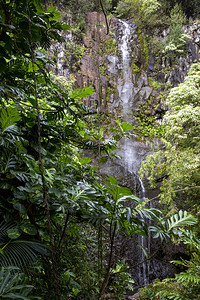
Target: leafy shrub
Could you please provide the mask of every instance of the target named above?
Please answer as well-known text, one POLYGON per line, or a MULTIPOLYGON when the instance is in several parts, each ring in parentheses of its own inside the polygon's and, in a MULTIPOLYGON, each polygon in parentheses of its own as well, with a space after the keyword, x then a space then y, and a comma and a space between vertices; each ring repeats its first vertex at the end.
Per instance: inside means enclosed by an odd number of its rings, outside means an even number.
POLYGON ((186 21, 186 17, 182 11, 181 7, 179 5, 175 5, 175 7, 171 10, 170 19, 169 33, 165 42, 164 43, 162 53, 167 56, 173 56, 182 54, 186 49, 187 44, 188 40, 188 35, 185 34, 183 29, 183 25, 186 21))

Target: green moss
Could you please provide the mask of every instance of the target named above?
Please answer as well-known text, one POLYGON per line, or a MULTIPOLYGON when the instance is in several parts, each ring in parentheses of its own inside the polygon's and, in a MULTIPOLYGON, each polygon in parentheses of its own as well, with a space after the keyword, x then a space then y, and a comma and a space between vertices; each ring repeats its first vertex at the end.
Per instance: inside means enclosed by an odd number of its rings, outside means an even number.
POLYGON ((104 76, 106 76, 106 69, 105 65, 103 65, 99 67, 100 74, 104 76))
POLYGON ((116 39, 112 38, 108 38, 110 39, 106 40, 104 48, 104 53, 107 54, 113 54, 115 53, 116 43, 116 39))
POLYGON ((149 82, 149 84, 152 88, 153 86, 153 89, 157 90, 163 86, 165 84, 161 83, 160 83, 156 81, 151 77, 148 78, 149 82))
POLYGON ((140 33, 139 36, 140 43, 141 47, 141 53, 144 66, 145 69, 147 69, 149 58, 149 53, 148 44, 146 40, 145 34, 144 33, 140 33))
POLYGON ((106 102, 108 103, 110 100, 111 94, 114 94, 114 88, 113 88, 109 86, 106 91, 106 102))
POLYGON ((159 106, 161 108, 160 113, 160 114, 164 113, 164 108, 162 111, 162 106, 161 102, 159 98, 157 98, 157 102, 156 103, 154 98, 150 97, 144 104, 138 106, 138 110, 136 114, 135 115, 136 119, 136 123, 134 128, 137 135, 141 140, 150 139, 154 138, 155 137, 161 137, 163 134, 165 130, 165 126, 158 124, 157 120, 158 114, 157 115, 156 110, 159 106))
POLYGON ((136 74, 141 72, 141 69, 136 65, 134 61, 133 61, 131 65, 131 69, 133 74, 136 74))

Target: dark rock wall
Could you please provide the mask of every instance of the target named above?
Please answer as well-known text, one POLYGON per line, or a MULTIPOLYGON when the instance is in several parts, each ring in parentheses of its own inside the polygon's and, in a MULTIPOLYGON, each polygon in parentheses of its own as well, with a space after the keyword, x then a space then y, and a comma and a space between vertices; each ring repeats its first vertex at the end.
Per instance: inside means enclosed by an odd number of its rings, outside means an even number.
MULTIPOLYGON (((95 100, 101 101, 101 109, 106 109, 117 112, 119 116, 124 118, 121 92, 120 88, 124 83, 122 57, 120 50, 120 44, 123 34, 123 27, 119 20, 116 19, 112 20, 110 29, 115 35, 106 36, 105 20, 103 14, 89 13, 87 19, 87 32, 84 38, 84 44, 86 48, 86 53, 81 62, 80 73, 77 77, 77 82, 80 88, 91 83, 96 89, 93 99, 85 100, 89 105, 93 106, 92 102, 95 100), (104 48, 100 52, 102 42, 108 41, 109 38, 116 39, 115 50, 107 54, 104 48), (104 75, 99 70, 100 66, 104 66, 104 75), (98 22, 98 26, 94 25, 98 22)), ((139 105, 144 105, 151 97, 155 103, 160 90, 156 90, 149 84, 149 77, 164 84, 168 83, 172 87, 176 86, 182 82, 187 74, 191 64, 199 59, 200 33, 200 24, 193 24, 192 26, 185 28, 185 32, 190 36, 188 43, 188 52, 183 56, 170 58, 160 59, 160 64, 155 67, 155 57, 150 49, 148 55, 148 65, 145 65, 144 46, 138 36, 133 24, 129 24, 132 29, 132 36, 129 37, 128 45, 130 54, 130 65, 132 69, 132 99, 130 99, 128 104, 129 116, 128 121, 135 123, 131 119, 131 113, 136 111, 139 105)), ((115 247, 117 256, 125 259, 129 264, 131 273, 135 281, 135 287, 142 287, 146 282, 151 282, 157 278, 162 279, 168 277, 172 277, 178 270, 175 266, 169 263, 170 260, 178 258, 184 255, 184 250, 182 246, 162 245, 156 240, 151 239, 143 243, 150 251, 152 258, 150 262, 140 263, 145 258, 141 254, 141 250, 133 240, 118 238, 115 247), (148 271, 147 278, 143 277, 144 267, 148 271)), ((110 174, 116 177, 121 184, 128 187, 132 190, 139 196, 141 196, 141 188, 137 173, 140 167, 141 161, 145 158, 149 151, 149 149, 145 143, 139 142, 134 139, 127 141, 122 140, 119 145, 119 149, 117 153, 123 158, 120 161, 110 162, 101 166, 101 174, 110 174)), ((158 195, 159 189, 146 189, 145 196, 151 199, 158 195)), ((156 113, 153 107, 150 110, 152 114, 156 113)), ((167 32, 163 32, 163 38, 167 36, 167 32)), ((151 205, 157 205, 156 201, 151 205)))
MULTIPOLYGON (((138 36, 136 26, 132 23, 128 22, 131 34, 128 36, 127 45, 129 48, 129 69, 132 73, 128 88, 131 92, 127 109, 128 113, 128 118, 124 113, 124 105, 122 102, 123 94, 122 90, 125 84, 124 68, 122 56, 122 49, 121 45, 124 32, 123 22, 115 18, 108 20, 110 28, 109 35, 107 32, 105 17, 102 13, 92 12, 87 14, 86 25, 86 33, 83 38, 84 54, 81 58, 78 71, 74 75, 76 79, 75 84, 75 88, 81 88, 92 85, 95 89, 95 93, 89 98, 84 99, 84 102, 91 107, 99 106, 101 110, 116 114, 123 119, 124 118, 134 124, 134 112, 138 110, 138 105, 144 105, 149 99, 153 99, 150 103, 155 103, 162 88, 156 89, 150 84, 149 77, 161 83, 168 84, 172 87, 176 86, 182 82, 187 74, 192 63, 199 60, 200 38, 200 24, 195 22, 190 26, 184 28, 185 32, 190 36, 188 43, 188 51, 182 56, 170 58, 160 58, 159 64, 155 64, 156 59, 151 48, 148 49, 148 53, 145 52, 145 42, 142 36, 138 36)), ((121 184, 128 187, 132 190, 139 196, 141 196, 141 187, 137 173, 140 167, 141 162, 150 151, 146 144, 133 139, 128 141, 122 140, 119 145, 118 154, 122 157, 121 161, 109 162, 101 166, 101 174, 109 174, 115 176, 121 184)), ((174 247, 165 245, 161 245, 156 241, 151 239, 150 245, 146 245, 154 256, 148 266, 148 280, 151 281, 157 278, 161 279, 172 276, 176 270, 174 266, 168 263, 170 260, 183 254, 183 247, 174 247)), ((137 286, 142 286, 144 283, 141 278, 143 271, 143 265, 138 263, 141 261, 141 252, 135 242, 126 240, 122 241, 120 239, 116 241, 116 248, 120 257, 125 258, 130 265, 132 274, 137 286)), ((70 72, 65 68, 64 61, 64 45, 56 49, 56 45, 52 45, 51 50, 58 57, 55 71, 60 75, 67 76, 70 72)), ((159 191, 146 188, 145 196, 150 199, 156 197, 159 191)), ((148 108, 152 114, 161 113, 152 107, 148 108)), ((68 40, 73 40, 73 36, 69 33, 64 37, 68 40)), ((164 31, 161 39, 165 39, 168 31, 164 31)))

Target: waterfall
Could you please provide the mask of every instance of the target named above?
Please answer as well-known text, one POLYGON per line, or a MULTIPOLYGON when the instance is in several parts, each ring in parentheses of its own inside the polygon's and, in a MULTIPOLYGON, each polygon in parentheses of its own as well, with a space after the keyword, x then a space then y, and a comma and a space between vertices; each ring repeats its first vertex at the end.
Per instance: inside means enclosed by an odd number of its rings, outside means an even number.
POLYGON ((130 103, 132 99, 133 95, 133 90, 134 86, 132 82, 131 58, 129 52, 130 48, 129 46, 129 42, 131 39, 132 32, 130 28, 129 24, 124 21, 120 20, 120 21, 124 27, 123 35, 122 36, 120 48, 122 55, 122 64, 123 76, 123 80, 122 84, 119 84, 118 87, 119 97, 121 101, 123 106, 123 110, 124 118, 127 120, 130 107, 130 103))
MULTIPOLYGON (((139 277, 143 279, 141 283, 143 283, 145 286, 149 284, 149 276, 150 262, 148 259, 146 262, 145 257, 143 250, 141 254, 141 259, 142 263, 140 269, 139 268, 140 275, 139 277)), ((148 238, 146 238, 143 236, 140 237, 139 241, 142 247, 146 248, 147 251, 150 252, 150 234, 148 238)), ((143 201, 145 201, 146 197, 145 196, 145 188, 143 183, 140 177, 138 175, 139 183, 140 181, 141 190, 141 194, 140 196, 143 201)))
MULTIPOLYGON (((132 121, 131 116, 131 111, 133 102, 134 92, 133 76, 131 66, 132 59, 131 54, 131 42, 133 34, 135 34, 134 28, 131 27, 127 22, 120 20, 121 25, 123 29, 123 32, 119 46, 122 58, 122 62, 121 66, 122 70, 122 77, 118 81, 118 89, 120 102, 122 103, 123 113, 123 117, 124 121, 132 121)), ((127 139, 127 138, 122 141, 118 153, 121 157, 122 163, 126 171, 133 175, 135 183, 137 181, 139 188, 139 192, 138 196, 145 201, 145 188, 143 183, 138 173, 141 163, 141 159, 140 150, 138 146, 138 142, 133 138, 127 139)), ((149 284, 149 261, 145 261, 145 257, 143 252, 141 249, 139 260, 143 261, 139 267, 139 283, 141 286, 149 284)), ((137 240, 148 252, 150 245, 150 240, 142 236, 137 240)))

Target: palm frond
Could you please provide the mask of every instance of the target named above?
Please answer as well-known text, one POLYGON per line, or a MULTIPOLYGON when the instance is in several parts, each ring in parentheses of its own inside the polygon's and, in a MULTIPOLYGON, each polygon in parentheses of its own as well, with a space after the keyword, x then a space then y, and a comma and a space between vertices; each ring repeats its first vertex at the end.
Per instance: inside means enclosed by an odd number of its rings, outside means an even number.
POLYGON ((197 219, 190 214, 187 213, 187 211, 184 211, 180 210, 177 214, 173 215, 170 219, 167 220, 168 232, 176 227, 191 225, 193 225, 197 223, 197 219))
POLYGON ((0 258, 0 265, 4 267, 10 266, 11 265, 16 266, 20 266, 19 267, 32 264, 35 259, 37 258, 38 254, 44 255, 48 255, 47 248, 39 241, 34 239, 30 239, 28 235, 23 238, 24 237, 14 238, 9 238, 8 232, 12 229, 16 229, 16 231, 18 227, 16 224, 10 223, 6 223, 2 222, 0 225, 0 245, 1 249, 0 258))

